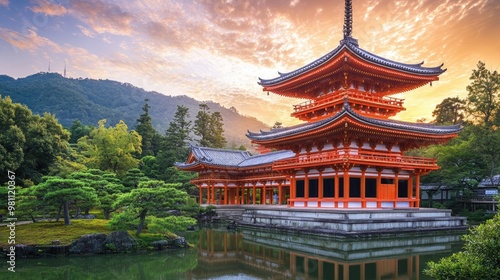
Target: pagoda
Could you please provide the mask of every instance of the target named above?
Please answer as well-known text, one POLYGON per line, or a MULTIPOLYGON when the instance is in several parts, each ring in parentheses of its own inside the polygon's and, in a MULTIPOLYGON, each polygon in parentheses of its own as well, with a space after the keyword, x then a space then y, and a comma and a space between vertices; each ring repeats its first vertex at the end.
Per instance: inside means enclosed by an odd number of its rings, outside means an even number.
POLYGON ((405 151, 433 144, 442 144, 457 136, 462 126, 438 126, 431 124, 405 122, 389 119, 404 110, 403 100, 391 96, 415 89, 439 80, 439 75, 446 71, 442 66, 424 68, 423 63, 405 64, 383 58, 360 48, 356 39, 352 37, 352 1, 346 0, 343 38, 338 46, 325 55, 306 65, 288 73, 281 73, 273 79, 258 79, 264 91, 287 97, 301 98, 306 101, 293 106, 292 116, 302 120, 303 124, 257 132, 248 132, 247 137, 263 151, 276 151, 253 156, 246 152, 197 147, 193 147, 186 163, 176 163, 177 167, 183 170, 198 172, 199 176, 192 181, 200 190, 200 203, 217 204, 262 204, 285 203, 291 207, 352 208, 418 208, 420 179, 422 175, 439 168, 435 159, 405 156, 405 151))

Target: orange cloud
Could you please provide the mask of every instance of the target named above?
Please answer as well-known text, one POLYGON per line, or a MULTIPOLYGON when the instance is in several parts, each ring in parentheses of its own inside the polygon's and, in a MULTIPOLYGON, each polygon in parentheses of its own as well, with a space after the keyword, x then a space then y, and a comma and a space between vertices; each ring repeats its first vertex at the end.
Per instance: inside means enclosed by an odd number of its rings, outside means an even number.
POLYGON ((135 19, 133 15, 121 9, 118 5, 111 3, 106 3, 100 0, 71 0, 71 14, 72 14, 82 21, 88 24, 92 29, 98 33, 109 33, 117 35, 131 35, 133 30, 132 25, 132 21, 135 19))
POLYGON ((66 14, 67 12, 66 8, 63 6, 58 4, 52 3, 47 0, 40 0, 38 3, 39 6, 34 6, 32 9, 33 12, 38 13, 42 13, 46 15, 53 16, 58 16, 66 14))
POLYGON ((38 50, 43 47, 49 47, 55 51, 61 51, 60 46, 52 41, 44 37, 39 36, 34 30, 27 29, 25 33, 21 33, 5 28, 0 28, 0 38, 11 44, 15 48, 28 51, 34 53, 38 50))
POLYGON ((9 4, 9 0, 0 0, 0 6, 8 7, 9 4))

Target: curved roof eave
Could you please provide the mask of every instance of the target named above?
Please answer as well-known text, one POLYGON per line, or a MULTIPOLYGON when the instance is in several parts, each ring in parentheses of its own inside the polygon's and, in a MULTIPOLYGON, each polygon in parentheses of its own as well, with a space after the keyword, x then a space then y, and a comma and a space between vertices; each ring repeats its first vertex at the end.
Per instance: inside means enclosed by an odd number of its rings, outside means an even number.
POLYGON ((422 124, 399 121, 391 120, 383 120, 366 117, 358 114, 351 109, 346 98, 344 104, 344 108, 333 116, 313 123, 307 123, 290 127, 286 129, 280 129, 276 131, 272 130, 261 134, 249 132, 246 136, 252 140, 269 140, 278 139, 303 133, 319 129, 330 124, 347 115, 356 120, 370 125, 384 128, 395 129, 402 131, 433 134, 438 135, 443 135, 456 133, 462 130, 461 125, 445 126, 438 126, 430 124, 422 124))
POLYGON ((359 48, 355 39, 348 38, 341 41, 340 45, 328 53, 312 62, 291 72, 285 73, 278 72, 279 77, 268 79, 259 78, 258 84, 262 86, 270 86, 279 84, 315 69, 326 63, 334 58, 344 49, 348 49, 359 58, 372 63, 395 70, 417 75, 430 76, 435 76, 443 73, 448 69, 441 69, 444 64, 434 67, 422 67, 423 62, 415 64, 407 64, 394 61, 381 57, 359 48))

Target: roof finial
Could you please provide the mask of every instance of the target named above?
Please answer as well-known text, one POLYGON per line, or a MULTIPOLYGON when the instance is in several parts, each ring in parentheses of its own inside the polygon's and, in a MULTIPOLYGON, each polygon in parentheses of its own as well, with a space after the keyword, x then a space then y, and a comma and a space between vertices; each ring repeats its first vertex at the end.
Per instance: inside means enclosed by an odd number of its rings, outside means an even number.
POLYGON ((344 39, 348 37, 351 37, 352 33, 352 26, 353 22, 352 15, 352 0, 345 0, 345 16, 343 30, 344 35, 344 39))

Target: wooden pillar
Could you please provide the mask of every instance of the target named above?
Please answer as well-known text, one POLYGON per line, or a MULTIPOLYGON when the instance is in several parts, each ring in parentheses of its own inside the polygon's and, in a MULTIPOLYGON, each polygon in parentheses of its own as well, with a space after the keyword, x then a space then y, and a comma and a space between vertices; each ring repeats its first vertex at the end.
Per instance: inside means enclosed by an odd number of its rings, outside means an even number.
POLYGON ((378 173, 376 186, 377 190, 377 208, 381 208, 381 202, 380 200, 382 196, 383 198, 381 184, 381 180, 382 168, 377 168, 377 171, 378 173))
POLYGON ((366 172, 367 166, 362 166, 361 168, 362 172, 361 179, 361 197, 362 203, 361 207, 364 208, 366 208, 366 172))
POLYGON ((399 197, 399 170, 396 170, 394 171, 395 175, 394 183, 395 187, 395 192, 394 205, 393 207, 397 208, 397 201, 399 197))
POLYGON ((344 183, 344 208, 348 208, 349 194, 349 187, 350 189, 349 182, 349 176, 348 169, 344 169, 344 175, 343 173, 344 183))
POLYGON ((318 185, 318 207, 321 207, 321 202, 323 199, 323 194, 324 192, 323 187, 324 189, 323 182, 323 170, 319 170, 318 185))
POLYGON ((210 204, 211 194, 210 188, 210 184, 207 184, 207 204, 210 204))
POLYGON ((228 189, 227 182, 224 186, 224 205, 228 205, 229 204, 228 201, 229 203, 228 196, 228 189))
POLYGON ((212 191, 211 204, 216 204, 216 197, 215 184, 212 184, 212 191))
POLYGON ((197 186, 199 187, 199 204, 202 205, 203 203, 203 192, 202 185, 197 186))
POLYGON ((262 188, 261 199, 261 204, 265 205, 266 204, 267 190, 266 186, 266 182, 264 182, 266 181, 262 182, 263 186, 262 188), (262 198, 262 194, 263 192, 263 196, 262 198))
POLYGON ((409 201, 410 199, 410 207, 415 207, 415 204, 413 198, 413 178, 412 174, 410 174, 408 182, 408 191, 407 189, 408 196, 409 201))
MULTIPOLYGON (((296 178, 295 174, 293 174, 290 181, 290 199, 294 200, 296 197, 296 178)), ((290 201, 289 206, 294 206, 294 201, 290 201)))
POLYGON ((283 182, 281 180, 278 184, 278 200, 277 204, 280 205, 282 204, 283 198, 283 189, 282 191, 283 186, 283 182))
POLYGON ((304 198, 307 199, 309 198, 309 181, 308 170, 305 170, 304 185, 304 198))
POLYGON ((256 203, 256 183, 252 183, 253 185, 253 205, 257 204, 256 203))
POLYGON ((416 176, 416 207, 419 208, 420 206, 420 172, 418 172, 416 176))
POLYGON ((338 207, 339 195, 339 182, 338 173, 338 169, 335 169, 334 185, 334 189, 335 207, 338 207))
POLYGON ((236 186, 235 201, 235 202, 238 206, 240 203, 240 186, 238 183, 236 186))

